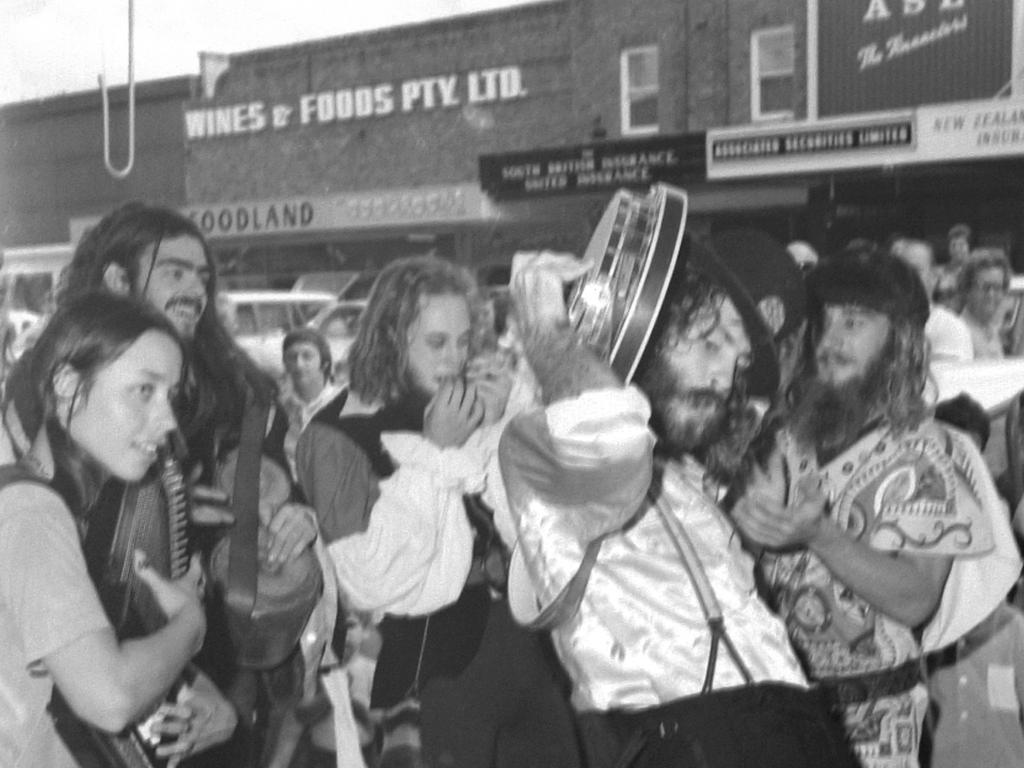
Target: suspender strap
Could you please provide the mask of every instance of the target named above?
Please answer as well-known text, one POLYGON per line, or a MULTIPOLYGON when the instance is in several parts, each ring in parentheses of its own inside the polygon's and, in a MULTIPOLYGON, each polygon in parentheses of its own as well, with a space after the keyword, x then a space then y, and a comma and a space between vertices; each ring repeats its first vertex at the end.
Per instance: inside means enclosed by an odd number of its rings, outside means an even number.
POLYGON ((650 497, 664 528, 670 539, 692 583, 711 633, 711 643, 706 674, 701 693, 708 693, 712 688, 719 644, 724 644, 727 651, 748 685, 754 680, 751 673, 740 657, 725 628, 722 611, 696 551, 684 527, 668 507, 661 495, 655 491, 650 497))
POLYGON ((599 537, 589 544, 579 567, 571 579, 552 601, 534 618, 523 626, 529 629, 536 630, 555 628, 571 618, 578 610, 588 583, 591 571, 597 559, 604 537, 599 537))
POLYGON ((239 447, 232 496, 232 510, 235 520, 230 532, 231 541, 229 555, 227 600, 237 609, 239 615, 250 616, 255 606, 259 565, 258 554, 260 471, 263 440, 269 411, 269 406, 257 404, 250 395, 242 421, 239 447))

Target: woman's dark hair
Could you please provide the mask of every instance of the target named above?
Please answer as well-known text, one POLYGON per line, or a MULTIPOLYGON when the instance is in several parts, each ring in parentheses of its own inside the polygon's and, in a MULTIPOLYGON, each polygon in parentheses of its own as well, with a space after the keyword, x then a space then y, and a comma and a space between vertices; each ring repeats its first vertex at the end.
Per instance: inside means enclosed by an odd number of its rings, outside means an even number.
POLYGON ((62 305, 47 323, 30 354, 28 376, 33 388, 32 393, 40 409, 52 450, 55 470, 53 484, 77 514, 91 506, 99 490, 101 475, 98 467, 69 437, 67 424, 60 422, 54 380, 60 371, 68 366, 79 376, 79 383, 69 406, 73 412, 76 404, 88 398, 98 373, 114 361, 144 333, 153 330, 163 333, 184 351, 175 328, 165 316, 148 304, 133 297, 122 296, 105 291, 96 291, 75 296, 62 305))
POLYGON ((219 441, 229 445, 236 442, 244 408, 250 391, 261 404, 272 404, 276 396, 276 384, 237 345, 223 324, 216 309, 217 281, 209 247, 199 227, 188 217, 170 208, 138 202, 130 202, 112 211, 85 234, 75 251, 58 304, 65 303, 81 293, 104 288, 104 272, 111 263, 121 265, 133 287, 146 283, 147 275, 141 274, 141 257, 151 249, 155 258, 163 241, 180 237, 190 237, 200 244, 210 269, 210 278, 206 287, 207 305, 198 323, 185 360, 196 388, 187 397, 185 412, 178 415, 191 452, 196 450, 196 438, 207 439, 211 425, 219 441))
POLYGON ((407 373, 408 331, 418 318, 425 297, 451 295, 464 297, 468 303, 474 335, 470 350, 471 355, 479 348, 481 341, 476 335, 486 333, 481 324, 481 304, 476 282, 468 271, 440 258, 432 256, 416 256, 396 260, 383 269, 372 287, 357 333, 349 352, 350 385, 351 391, 366 401, 396 402, 411 393, 411 386, 407 373))

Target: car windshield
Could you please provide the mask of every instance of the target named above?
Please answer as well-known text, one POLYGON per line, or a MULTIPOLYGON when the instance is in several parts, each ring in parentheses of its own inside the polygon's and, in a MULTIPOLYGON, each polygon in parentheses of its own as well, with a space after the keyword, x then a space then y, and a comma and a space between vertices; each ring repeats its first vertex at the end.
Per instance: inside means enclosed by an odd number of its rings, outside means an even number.
POLYGON ((368 296, 378 275, 377 271, 363 271, 339 293, 339 298, 349 300, 366 299, 368 296))
POLYGON ((356 332, 358 319, 362 311, 362 307, 356 306, 344 306, 335 308, 321 320, 318 327, 323 334, 329 338, 340 338, 354 336, 356 332))

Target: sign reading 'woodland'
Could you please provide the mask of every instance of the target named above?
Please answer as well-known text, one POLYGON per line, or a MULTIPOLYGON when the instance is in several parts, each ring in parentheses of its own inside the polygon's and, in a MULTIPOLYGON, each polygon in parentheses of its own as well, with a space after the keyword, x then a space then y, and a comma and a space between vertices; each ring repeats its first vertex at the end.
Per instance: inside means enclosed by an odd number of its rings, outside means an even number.
POLYGON ((980 98, 990 98, 1010 84, 1013 35, 1014 0, 814 0, 818 13, 818 100, 820 117, 980 98))
POLYGON ((519 66, 511 66, 471 71, 463 74, 447 74, 408 79, 403 81, 363 84, 302 94, 292 101, 272 103, 262 100, 185 111, 186 138, 190 141, 258 133, 262 131, 357 121, 388 116, 510 101, 527 96, 519 66))

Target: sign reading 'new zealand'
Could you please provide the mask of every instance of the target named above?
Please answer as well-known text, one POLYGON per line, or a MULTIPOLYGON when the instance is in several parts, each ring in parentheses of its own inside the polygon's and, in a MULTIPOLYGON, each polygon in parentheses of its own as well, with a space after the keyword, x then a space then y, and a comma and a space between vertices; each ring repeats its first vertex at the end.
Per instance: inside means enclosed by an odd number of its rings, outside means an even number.
POLYGON ((818 97, 820 117, 991 97, 1007 86, 1011 78, 1014 0, 812 0, 818 7, 818 97))

